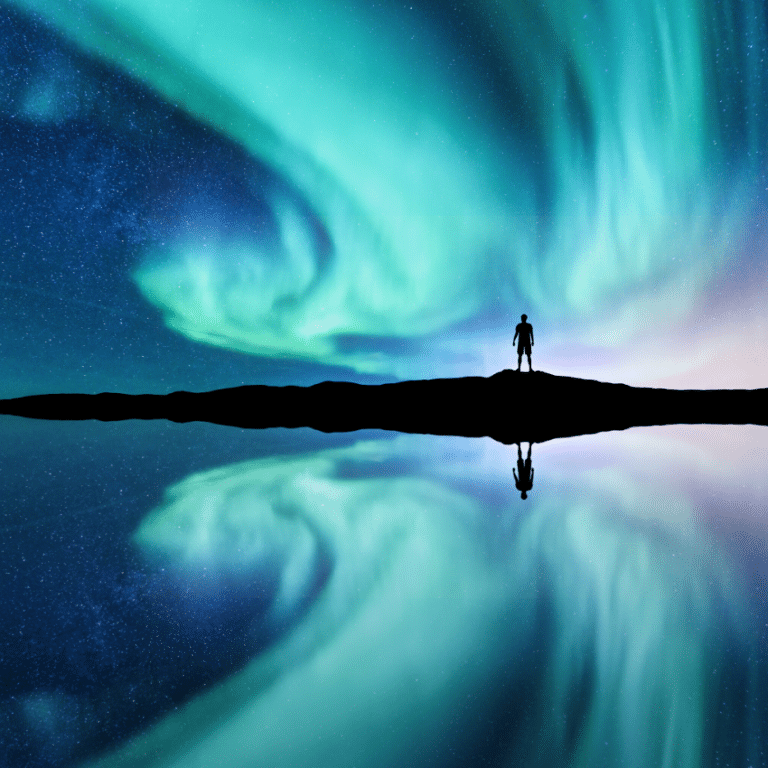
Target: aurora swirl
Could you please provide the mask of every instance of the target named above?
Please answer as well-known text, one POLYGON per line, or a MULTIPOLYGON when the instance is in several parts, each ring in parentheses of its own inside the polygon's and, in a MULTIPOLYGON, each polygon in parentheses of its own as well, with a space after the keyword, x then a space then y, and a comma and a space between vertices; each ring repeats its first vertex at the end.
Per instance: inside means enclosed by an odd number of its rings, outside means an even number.
MULTIPOLYGON (((763 120, 765 80, 759 58, 765 45, 765 20, 759 5, 638 2, 595 5, 589 2, 460 6, 455 28, 430 5, 373 10, 323 2, 307 14, 300 3, 278 7, 232 0, 209 7, 142 2, 63 4, 38 0, 24 4, 49 19, 84 50, 126 71, 202 122, 232 139, 297 187, 331 244, 324 251, 294 203, 273 188, 265 193, 274 215, 277 242, 260 244, 232 232, 190 230, 144 253, 132 276, 147 300, 161 309, 168 326, 192 339, 252 354, 319 361, 403 376, 497 370, 509 344, 509 325, 523 306, 536 320, 540 338, 550 338, 547 363, 586 368, 598 360, 613 378, 659 378, 701 367, 708 356, 720 354, 716 334, 729 326, 727 318, 683 352, 691 328, 712 312, 708 296, 732 291, 755 257, 743 251, 747 240, 761 245, 763 120), (644 374, 619 361, 646 349, 648 336, 663 337, 674 353, 663 351, 644 374), (581 364, 567 348, 581 349, 581 364)), ((210 211, 192 206, 188 215, 201 221, 212 218, 210 211)))

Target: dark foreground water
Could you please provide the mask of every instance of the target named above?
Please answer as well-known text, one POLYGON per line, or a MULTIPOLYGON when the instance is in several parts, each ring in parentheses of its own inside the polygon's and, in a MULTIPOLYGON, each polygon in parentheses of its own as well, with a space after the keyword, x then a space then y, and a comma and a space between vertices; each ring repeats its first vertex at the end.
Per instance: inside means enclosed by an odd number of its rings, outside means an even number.
POLYGON ((3 417, 0 511, 0 766, 153 766, 546 766, 768 766, 768 519, 766 515, 768 430, 755 427, 646 428, 533 446, 534 484, 525 501, 516 489, 517 449, 482 439, 401 436, 377 432, 330 436, 307 430, 244 431, 200 424, 138 423, 46 423, 3 417))

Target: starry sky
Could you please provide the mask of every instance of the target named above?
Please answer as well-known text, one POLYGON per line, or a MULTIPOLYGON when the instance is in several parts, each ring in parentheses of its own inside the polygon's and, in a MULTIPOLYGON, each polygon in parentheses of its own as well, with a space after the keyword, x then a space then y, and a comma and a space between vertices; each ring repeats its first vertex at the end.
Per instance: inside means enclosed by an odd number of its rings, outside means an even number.
POLYGON ((400 378, 491 373, 515 363, 511 337, 520 313, 526 311, 537 332, 536 365, 552 372, 672 386, 763 386, 758 348, 764 343, 765 240, 765 10, 757 3, 551 3, 524 10, 500 4, 345 7, 329 0, 304 13, 299 2, 283 7, 229 0, 212 8, 131 0, 115 4, 30 1, 3 5, 1 130, 3 171, 2 348, 9 365, 4 394, 73 390, 171 391, 255 383, 305 383, 334 377, 373 382, 400 378))

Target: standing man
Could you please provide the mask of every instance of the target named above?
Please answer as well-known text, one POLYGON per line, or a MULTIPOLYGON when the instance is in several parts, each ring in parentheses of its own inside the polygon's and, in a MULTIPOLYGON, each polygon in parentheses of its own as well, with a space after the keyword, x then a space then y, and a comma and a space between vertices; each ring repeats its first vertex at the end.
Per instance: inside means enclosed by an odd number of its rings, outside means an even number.
POLYGON ((521 364, 523 352, 527 355, 529 366, 529 371, 532 371, 531 356, 531 349, 534 343, 533 330, 532 325, 527 322, 527 315, 523 314, 521 317, 522 322, 517 325, 513 342, 519 337, 517 350, 518 354, 518 366, 517 371, 521 371, 521 364))

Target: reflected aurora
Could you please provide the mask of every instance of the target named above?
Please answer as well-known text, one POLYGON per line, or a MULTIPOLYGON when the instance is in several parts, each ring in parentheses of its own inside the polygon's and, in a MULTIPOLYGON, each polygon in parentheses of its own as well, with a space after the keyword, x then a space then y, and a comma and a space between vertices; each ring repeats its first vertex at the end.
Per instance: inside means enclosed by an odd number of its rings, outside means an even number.
MULTIPOLYGON (((748 698, 757 698, 758 661, 748 653, 743 610, 729 562, 697 524, 685 499, 677 496, 655 520, 628 502, 640 491, 629 474, 613 469, 611 511, 605 511, 606 485, 599 472, 589 480, 580 504, 554 496, 518 517, 515 505, 499 510, 500 522, 480 500, 448 488, 463 471, 461 462, 391 478, 378 468, 395 457, 413 466, 421 442, 402 439, 325 451, 306 456, 245 462, 192 477, 167 492, 167 500, 139 527, 136 542, 156 553, 164 550, 166 568, 188 568, 190 547, 203 530, 208 542, 256 541, 268 509, 290 509, 293 520, 314 529, 332 553, 332 573, 312 606, 288 633, 243 670, 98 765, 206 765, 224 753, 233 766, 300 765, 310 750, 317 765, 449 765, 475 754, 497 765, 630 765, 701 766, 715 754, 758 756, 761 726, 744 719, 745 737, 736 745, 730 733, 707 734, 707 725, 739 679, 751 680, 748 698), (482 746, 486 727, 500 735, 487 754, 482 746), (462 714, 469 698, 476 717, 469 721, 462 714), (744 666, 733 668, 735 647, 744 666), (447 722, 463 722, 461 729, 446 729, 447 722)), ((211 570, 231 567, 233 545, 194 555, 211 570)))

